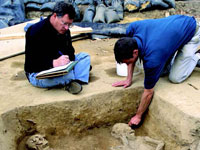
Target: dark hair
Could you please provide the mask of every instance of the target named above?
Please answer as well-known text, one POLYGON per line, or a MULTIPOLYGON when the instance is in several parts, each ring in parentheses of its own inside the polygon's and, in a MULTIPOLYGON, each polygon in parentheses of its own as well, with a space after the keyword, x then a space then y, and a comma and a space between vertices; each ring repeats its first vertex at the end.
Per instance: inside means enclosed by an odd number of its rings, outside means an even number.
POLYGON ((65 16, 63 15, 68 14, 70 19, 74 19, 75 15, 75 11, 73 6, 72 5, 72 4, 61 1, 59 2, 57 2, 54 7, 53 12, 54 14, 55 12, 57 16, 60 17, 65 16))
POLYGON ((132 38, 128 37, 122 37, 124 38, 120 38, 115 44, 114 49, 115 58, 117 62, 117 63, 121 64, 119 63, 123 63, 122 60, 125 59, 129 59, 133 57, 133 51, 134 49, 138 49, 138 46, 136 40, 132 38))

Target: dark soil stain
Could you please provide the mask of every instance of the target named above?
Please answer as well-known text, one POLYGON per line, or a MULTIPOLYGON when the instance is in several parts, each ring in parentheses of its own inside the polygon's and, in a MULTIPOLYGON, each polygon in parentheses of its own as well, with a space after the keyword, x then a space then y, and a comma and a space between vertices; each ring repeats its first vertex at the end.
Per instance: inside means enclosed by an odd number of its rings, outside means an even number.
POLYGON ((11 77, 11 80, 26 80, 27 79, 24 71, 21 71, 11 77))
POLYGON ((111 77, 113 77, 117 76, 116 72, 116 68, 111 68, 104 71, 111 77))
POLYGON ((24 66, 24 62, 13 62, 11 65, 12 68, 23 68, 24 66))
POLYGON ((90 74, 89 81, 90 82, 94 82, 98 80, 100 78, 98 77, 97 77, 92 74, 90 74))

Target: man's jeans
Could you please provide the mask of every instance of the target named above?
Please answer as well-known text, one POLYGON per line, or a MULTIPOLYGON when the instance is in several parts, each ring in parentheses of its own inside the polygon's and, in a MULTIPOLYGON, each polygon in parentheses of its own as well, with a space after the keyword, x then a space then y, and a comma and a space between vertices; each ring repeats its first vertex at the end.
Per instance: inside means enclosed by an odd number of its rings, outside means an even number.
POLYGON ((52 87, 60 85, 65 85, 69 83, 70 81, 75 80, 79 80, 85 83, 88 83, 89 79, 90 61, 90 56, 86 53, 80 53, 76 55, 75 56, 75 60, 78 60, 78 62, 75 66, 73 70, 71 70, 68 74, 61 76, 52 78, 40 79, 36 79, 36 75, 39 73, 34 73, 28 74, 28 78, 30 83, 34 86, 44 88, 52 87))
POLYGON ((196 55, 195 53, 200 45, 200 24, 198 23, 197 22, 197 26, 195 34, 191 40, 185 45, 184 45, 182 49, 178 50, 177 55, 176 55, 173 63, 172 64, 169 75, 169 80, 174 83, 180 83, 189 77, 192 72, 196 66, 199 59, 196 55))

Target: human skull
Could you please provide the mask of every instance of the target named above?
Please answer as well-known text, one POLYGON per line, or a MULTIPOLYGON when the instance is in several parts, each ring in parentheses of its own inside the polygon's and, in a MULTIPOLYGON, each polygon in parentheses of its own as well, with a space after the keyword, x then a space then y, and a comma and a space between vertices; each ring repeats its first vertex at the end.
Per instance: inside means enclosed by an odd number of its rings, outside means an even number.
POLYGON ((35 135, 29 137, 27 141, 26 142, 26 147, 30 150, 47 150, 49 146, 48 147, 48 142, 44 137, 44 136, 39 134, 35 134, 35 135))
POLYGON ((129 137, 130 135, 134 137, 135 137, 135 131, 128 126, 130 125, 123 123, 118 123, 114 125, 111 132, 111 135, 117 138, 119 138, 123 136, 129 137))

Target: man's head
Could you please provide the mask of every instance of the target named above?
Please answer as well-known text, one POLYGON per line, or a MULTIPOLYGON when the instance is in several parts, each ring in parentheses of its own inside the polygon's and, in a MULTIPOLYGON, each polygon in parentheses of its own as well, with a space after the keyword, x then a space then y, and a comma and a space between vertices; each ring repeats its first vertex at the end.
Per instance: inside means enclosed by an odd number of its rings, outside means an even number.
POLYGON ((124 38, 120 38, 115 44, 114 49, 115 58, 118 63, 128 63, 130 62, 126 60, 128 60, 133 61, 132 60, 136 61, 138 57, 138 48, 136 40, 132 38, 128 37, 122 37, 124 38))
POLYGON ((75 15, 75 11, 73 6, 71 4, 63 2, 57 2, 55 6, 54 7, 52 15, 50 19, 50 21, 53 26, 60 34, 64 34, 72 25, 75 15))

